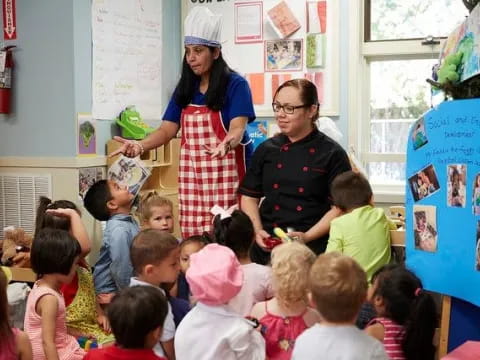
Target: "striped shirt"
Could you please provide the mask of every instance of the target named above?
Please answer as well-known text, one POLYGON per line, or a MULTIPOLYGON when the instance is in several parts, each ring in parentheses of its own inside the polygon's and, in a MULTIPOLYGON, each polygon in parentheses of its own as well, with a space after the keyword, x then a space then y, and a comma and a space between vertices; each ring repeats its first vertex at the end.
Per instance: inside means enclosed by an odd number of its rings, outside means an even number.
POLYGON ((405 331, 403 326, 398 324, 391 320, 383 317, 379 317, 372 320, 368 325, 369 326, 377 323, 381 324, 384 328, 384 336, 383 343, 387 354, 390 360, 406 360, 403 350, 401 345, 405 335, 405 331))

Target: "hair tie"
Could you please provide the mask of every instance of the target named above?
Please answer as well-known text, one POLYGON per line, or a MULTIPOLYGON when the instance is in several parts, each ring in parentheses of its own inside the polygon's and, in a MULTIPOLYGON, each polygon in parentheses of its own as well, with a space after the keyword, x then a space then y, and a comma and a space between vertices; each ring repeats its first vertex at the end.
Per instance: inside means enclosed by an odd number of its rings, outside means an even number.
POLYGON ((220 219, 222 220, 231 217, 232 212, 237 209, 237 205, 234 205, 227 209, 226 210, 221 207, 218 205, 214 205, 210 210, 211 213, 215 216, 220 215, 220 219))
POLYGON ((418 297, 422 290, 420 287, 416 289, 414 293, 415 297, 418 297))

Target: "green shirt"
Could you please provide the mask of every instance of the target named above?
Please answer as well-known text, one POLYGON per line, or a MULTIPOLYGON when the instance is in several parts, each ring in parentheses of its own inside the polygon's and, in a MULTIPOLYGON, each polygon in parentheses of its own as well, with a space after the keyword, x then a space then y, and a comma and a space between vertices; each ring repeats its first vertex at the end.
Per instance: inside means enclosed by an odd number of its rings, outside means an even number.
POLYGON ((355 209, 331 221, 329 238, 326 252, 338 251, 355 259, 365 271, 369 282, 373 274, 382 266, 389 263, 391 255, 390 242, 390 230, 396 229, 395 224, 388 219, 385 214, 383 209, 373 207, 369 205, 355 209))

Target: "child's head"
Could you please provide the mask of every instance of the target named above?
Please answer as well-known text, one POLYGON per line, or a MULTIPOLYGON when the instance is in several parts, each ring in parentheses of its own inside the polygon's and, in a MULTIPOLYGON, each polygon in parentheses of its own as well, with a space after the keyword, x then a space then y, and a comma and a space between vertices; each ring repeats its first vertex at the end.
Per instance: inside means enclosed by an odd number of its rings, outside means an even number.
POLYGON ((437 320, 436 307, 433 299, 430 294, 424 291, 420 279, 411 271, 400 265, 387 265, 378 270, 372 277, 373 288, 371 292, 369 300, 374 306, 378 315, 386 317, 401 325, 405 325, 405 338, 402 345, 406 358, 432 359, 435 349, 432 344, 437 320))
POLYGON ((309 280, 309 286, 312 299, 315 306, 325 320, 331 323, 354 323, 362 304, 366 298, 368 284, 365 271, 350 257, 342 255, 336 252, 321 254, 310 269, 309 280))
POLYGON ((333 200, 333 204, 344 211, 349 211, 372 203, 373 195, 371 187, 367 179, 362 174, 351 171, 347 171, 337 176, 333 181, 331 187, 331 195, 333 200))
POLYGON ((114 214, 119 213, 130 212, 131 207, 134 196, 128 191, 128 187, 120 185, 116 182, 111 180, 99 180, 91 186, 85 195, 84 202, 85 207, 94 218, 100 221, 106 221, 114 214))
POLYGON ((39 278, 49 274, 59 275, 62 283, 69 283, 73 278, 76 269, 76 265, 81 252, 81 247, 77 240, 65 230, 45 228, 36 233, 33 242, 31 250, 31 262, 32 268, 39 278))
POLYGON ((253 224, 248 216, 242 210, 234 210, 230 217, 221 219, 221 215, 216 215, 214 219, 214 241, 222 245, 229 247, 236 255, 238 259, 244 259, 249 257, 249 251, 255 235, 253 224))
POLYGON ((158 195, 156 191, 152 191, 141 197, 138 213, 139 217, 144 228, 150 228, 173 233, 174 229, 173 208, 173 203, 168 199, 158 195))
POLYGON ((114 335, 117 343, 122 347, 128 349, 152 348, 159 340, 162 332, 162 328, 168 311, 168 307, 167 300, 158 289, 148 286, 133 286, 122 290, 114 297, 107 309, 107 315, 114 335))
POLYGON ((190 262, 190 256, 194 253, 199 251, 211 241, 207 233, 202 234, 204 235, 195 235, 191 236, 183 241, 180 245, 180 265, 181 271, 185 274, 189 266, 190 262))
POLYGON ((134 239, 130 250, 130 254, 132 265, 136 274, 140 276, 145 280, 153 284, 159 284, 165 282, 171 283, 176 281, 179 271, 179 246, 177 240, 171 234, 157 230, 151 229, 147 229, 140 232, 134 239))
POLYGON ((243 272, 239 262, 232 250, 224 246, 214 243, 206 246, 200 251, 192 255, 190 259, 190 266, 186 273, 186 278, 193 296, 196 300, 207 305, 216 306, 222 305, 227 303, 240 292, 243 282, 243 272))
POLYGON ((67 200, 58 200, 53 202, 49 198, 41 196, 39 200, 39 204, 36 215, 36 219, 35 234, 39 231, 44 228, 49 228, 60 229, 68 231, 70 230, 70 218, 63 216, 57 216, 50 213, 46 212, 46 210, 53 209, 72 209, 80 214, 80 212, 76 205, 72 202, 67 200))
POLYGON ((307 301, 307 288, 308 274, 311 266, 315 260, 315 254, 306 246, 297 242, 282 244, 273 249, 271 257, 273 288, 274 286, 275 296, 279 302, 285 305, 291 304, 303 300, 307 301))

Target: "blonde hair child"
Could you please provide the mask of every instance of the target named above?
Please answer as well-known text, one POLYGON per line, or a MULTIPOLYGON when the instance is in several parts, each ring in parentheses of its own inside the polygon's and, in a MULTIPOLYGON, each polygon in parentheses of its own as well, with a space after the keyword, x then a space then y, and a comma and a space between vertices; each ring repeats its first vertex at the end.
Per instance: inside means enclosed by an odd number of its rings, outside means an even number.
POLYGON ((278 245, 272 252, 272 276, 275 297, 268 301, 258 303, 252 308, 251 316, 260 320, 261 332, 265 339, 267 356, 270 360, 290 358, 297 337, 306 329, 312 326, 320 320, 319 314, 313 309, 308 306, 307 288, 309 271, 316 258, 314 253, 306 246, 297 242, 278 245))
POLYGON ((143 229, 153 229, 173 233, 174 229, 173 207, 173 203, 168 199, 159 195, 156 191, 152 191, 143 195, 140 200, 140 205, 137 212, 137 216, 138 216, 143 229))

